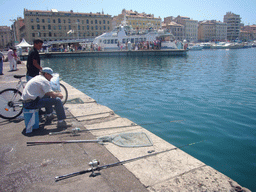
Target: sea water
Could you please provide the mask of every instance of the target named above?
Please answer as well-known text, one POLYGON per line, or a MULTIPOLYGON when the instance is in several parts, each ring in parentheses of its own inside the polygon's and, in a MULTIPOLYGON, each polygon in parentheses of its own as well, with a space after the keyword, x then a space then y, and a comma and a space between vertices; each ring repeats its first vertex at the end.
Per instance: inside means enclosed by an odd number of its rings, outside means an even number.
POLYGON ((256 169, 256 64, 256 47, 247 49, 190 51, 185 57, 168 57, 164 56, 156 57, 70 57, 43 59, 43 65, 53 68, 54 72, 58 72, 63 80, 94 99, 99 103, 109 107, 119 115, 139 124, 148 124, 142 126, 175 146, 180 146, 203 140, 204 142, 183 148, 184 151, 233 179, 243 186, 255 191, 256 187, 255 177, 256 169))

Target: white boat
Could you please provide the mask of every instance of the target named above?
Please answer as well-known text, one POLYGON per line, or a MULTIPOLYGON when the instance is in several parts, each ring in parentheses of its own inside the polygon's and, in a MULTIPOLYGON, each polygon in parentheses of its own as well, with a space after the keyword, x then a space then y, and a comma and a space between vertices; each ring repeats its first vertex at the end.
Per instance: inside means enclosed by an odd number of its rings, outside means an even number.
POLYGON ((203 48, 204 47, 198 44, 189 44, 188 46, 188 50, 202 50, 203 48))
POLYGON ((115 29, 110 32, 105 33, 99 36, 94 39, 93 44, 102 48, 100 49, 109 50, 113 50, 128 49, 126 50, 136 49, 137 45, 140 44, 146 48, 156 49, 156 45, 158 50, 159 49, 183 49, 183 45, 181 42, 175 43, 175 39, 173 35, 165 30, 155 30, 151 28, 142 31, 136 30, 126 24, 126 21, 122 21, 122 25, 115 27, 115 29))

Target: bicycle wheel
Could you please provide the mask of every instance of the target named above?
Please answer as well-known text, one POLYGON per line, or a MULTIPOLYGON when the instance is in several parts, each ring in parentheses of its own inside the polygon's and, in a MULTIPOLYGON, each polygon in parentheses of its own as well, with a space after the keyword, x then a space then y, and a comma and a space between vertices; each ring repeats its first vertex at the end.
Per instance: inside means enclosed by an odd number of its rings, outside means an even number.
POLYGON ((63 106, 66 102, 68 98, 68 92, 66 88, 63 84, 60 83, 60 87, 61 93, 63 96, 63 98, 61 100, 63 104, 63 106))
POLYGON ((21 95, 22 95, 20 91, 15 89, 5 89, 0 92, 0 117, 6 119, 13 119, 17 117, 21 114, 23 109, 23 105, 21 99, 21 95))

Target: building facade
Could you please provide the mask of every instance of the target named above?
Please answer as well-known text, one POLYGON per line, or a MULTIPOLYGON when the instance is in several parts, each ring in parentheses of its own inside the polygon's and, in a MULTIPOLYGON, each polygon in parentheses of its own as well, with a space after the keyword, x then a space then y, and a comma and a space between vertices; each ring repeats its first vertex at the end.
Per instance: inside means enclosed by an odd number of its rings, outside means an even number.
POLYGON ((251 41, 256 40, 256 25, 246 25, 248 26, 244 26, 240 28, 240 40, 245 41, 251 41))
POLYGON ((24 15, 25 33, 24 35, 27 42, 32 43, 33 39, 37 38, 41 38, 44 42, 53 41, 57 41, 77 39, 88 39, 93 38, 103 33, 112 29, 112 19, 111 15, 107 15, 103 13, 79 13, 71 11, 69 12, 59 11, 55 9, 48 11, 30 10, 24 9, 24 15))
POLYGON ((188 17, 186 17, 178 15, 177 17, 170 16, 163 19, 166 24, 175 21, 173 22, 177 22, 176 23, 184 26, 184 39, 182 40, 187 40, 189 42, 197 42, 198 40, 198 22, 197 20, 193 20, 188 17))
POLYGON ((170 21, 172 22, 164 21, 169 23, 163 23, 162 26, 163 29, 167 29, 167 31, 171 32, 174 36, 176 40, 183 41, 184 39, 184 26, 180 24, 175 23, 177 22, 170 21))
POLYGON ((2 49, 12 46, 11 30, 11 28, 7 26, 0 26, 0 49, 2 49))
POLYGON ((113 18, 113 26, 115 26, 119 25, 124 21, 124 17, 126 17, 126 21, 128 25, 132 26, 133 29, 146 29, 150 27, 157 29, 161 28, 161 17, 155 18, 153 14, 139 13, 137 11, 127 10, 123 9, 121 14, 113 18))
POLYGON ((207 21, 203 21, 199 22, 198 29, 198 40, 202 42, 217 41, 226 41, 227 39, 227 24, 219 21, 213 20, 205 20, 207 21))
POLYGON ((240 33, 241 22, 241 18, 240 15, 235 14, 231 12, 227 12, 225 16, 224 14, 224 18, 223 20, 226 24, 227 22, 227 40, 233 41, 239 39, 240 33))

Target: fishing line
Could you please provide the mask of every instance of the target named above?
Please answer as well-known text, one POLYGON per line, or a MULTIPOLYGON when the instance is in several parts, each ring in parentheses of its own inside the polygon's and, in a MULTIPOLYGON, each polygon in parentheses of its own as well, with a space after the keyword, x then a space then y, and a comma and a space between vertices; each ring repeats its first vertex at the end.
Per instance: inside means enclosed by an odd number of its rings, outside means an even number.
POLYGON ((75 128, 70 131, 58 132, 50 132, 49 135, 66 134, 71 134, 76 135, 81 132, 96 131, 110 129, 115 129, 131 127, 142 126, 146 125, 159 124, 164 123, 181 122, 186 120, 173 120, 175 121, 171 121, 155 122, 151 123, 137 124, 133 123, 130 125, 123 126, 109 127, 100 128, 90 129, 81 130, 80 128, 75 128))

